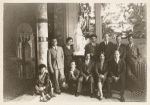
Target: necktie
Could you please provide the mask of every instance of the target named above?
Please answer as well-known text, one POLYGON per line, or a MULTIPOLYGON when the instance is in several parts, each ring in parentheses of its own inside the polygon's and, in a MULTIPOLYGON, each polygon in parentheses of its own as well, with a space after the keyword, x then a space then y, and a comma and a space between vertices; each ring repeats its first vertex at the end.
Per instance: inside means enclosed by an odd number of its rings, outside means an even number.
POLYGON ((119 44, 117 44, 117 50, 119 50, 119 44))

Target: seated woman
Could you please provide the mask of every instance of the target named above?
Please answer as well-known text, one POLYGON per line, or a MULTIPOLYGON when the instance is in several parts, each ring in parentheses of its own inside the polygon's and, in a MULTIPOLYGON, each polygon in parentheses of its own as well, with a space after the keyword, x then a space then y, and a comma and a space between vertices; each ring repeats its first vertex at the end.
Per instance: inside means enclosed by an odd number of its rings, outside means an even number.
POLYGON ((46 65, 42 64, 40 64, 39 67, 39 73, 37 78, 37 82, 35 87, 36 93, 40 94, 41 98, 40 97, 40 101, 44 102, 48 101, 51 97, 55 97, 53 94, 53 90, 51 80, 50 81, 48 70, 46 69, 46 65))
POLYGON ((102 100, 103 96, 102 88, 105 80, 107 76, 108 72, 107 70, 107 66, 108 66, 105 60, 105 57, 103 51, 100 55, 100 59, 97 63, 96 61, 96 68, 95 68, 98 81, 97 85, 98 83, 98 92, 99 100, 102 100))

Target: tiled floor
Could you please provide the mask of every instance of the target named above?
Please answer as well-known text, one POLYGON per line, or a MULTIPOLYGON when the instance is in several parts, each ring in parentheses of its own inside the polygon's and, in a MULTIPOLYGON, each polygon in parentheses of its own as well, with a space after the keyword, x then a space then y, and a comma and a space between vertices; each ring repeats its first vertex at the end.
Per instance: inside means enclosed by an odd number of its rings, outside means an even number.
MULTIPOLYGON (((72 94, 62 92, 62 94, 60 95, 55 95, 57 96, 53 98, 48 101, 49 102, 99 102, 99 101, 96 97, 92 98, 91 98, 87 95, 83 94, 78 97, 76 97, 72 94)), ((143 102, 147 101, 145 99, 145 93, 132 93, 128 91, 125 91, 125 101, 128 102, 143 102)), ((39 102, 40 97, 38 96, 33 96, 25 94, 21 96, 20 96, 13 100, 9 101, 10 102, 29 102, 27 101, 34 102, 39 102)), ((119 102, 119 100, 117 100, 121 97, 117 94, 118 93, 114 91, 113 94, 112 98, 108 99, 105 99, 105 98, 101 101, 104 102, 119 102)))

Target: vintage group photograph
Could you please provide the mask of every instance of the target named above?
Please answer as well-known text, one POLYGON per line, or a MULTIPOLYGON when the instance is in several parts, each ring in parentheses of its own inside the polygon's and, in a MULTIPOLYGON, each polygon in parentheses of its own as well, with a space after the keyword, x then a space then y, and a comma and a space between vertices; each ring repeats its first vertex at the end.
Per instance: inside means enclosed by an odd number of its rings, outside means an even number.
POLYGON ((99 3, 89 2, 67 3, 3 3, 3 79, 3 102, 43 102, 47 103, 56 102, 119 102, 147 102, 147 26, 147 3, 101 3, 99 0, 99 3))

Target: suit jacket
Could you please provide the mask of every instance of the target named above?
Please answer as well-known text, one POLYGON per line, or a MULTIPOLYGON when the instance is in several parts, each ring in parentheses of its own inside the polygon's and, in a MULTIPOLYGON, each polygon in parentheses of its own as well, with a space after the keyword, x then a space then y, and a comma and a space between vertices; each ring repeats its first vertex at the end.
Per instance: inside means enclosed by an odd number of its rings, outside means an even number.
POLYGON ((82 65, 81 73, 83 77, 91 76, 92 77, 93 76, 94 68, 94 61, 90 60, 87 66, 85 62, 85 60, 82 65))
POLYGON ((102 68, 101 70, 101 62, 99 60, 97 63, 96 61, 96 66, 95 71, 96 69, 96 74, 99 78, 100 73, 101 74, 106 76, 108 72, 108 65, 106 61, 105 60, 102 68))
POLYGON ((140 53, 138 45, 133 44, 131 48, 129 45, 129 43, 126 47, 126 60, 129 64, 131 62, 136 62, 140 60, 141 56, 141 53, 140 53))
POLYGON ((105 54, 105 60, 107 61, 111 61, 113 59, 114 49, 114 44, 112 42, 108 42, 108 43, 107 47, 104 42, 101 42, 99 45, 99 49, 98 53, 100 54, 102 52, 106 53, 105 54))
POLYGON ((57 45, 57 49, 56 51, 53 47, 48 50, 48 65, 50 69, 50 71, 52 71, 56 69, 63 69, 64 67, 64 53, 62 47, 58 46, 57 45))
MULTIPOLYGON (((73 73, 76 78, 76 81, 78 79, 80 75, 80 71, 77 69, 75 69, 73 73)), ((69 80, 73 79, 72 78, 70 73, 69 76, 69 80)))
POLYGON ((97 60, 97 56, 98 44, 95 45, 97 46, 93 46, 92 43, 90 43, 86 45, 85 48, 85 52, 89 52, 94 54, 91 59, 95 61, 97 60))
POLYGON ((114 51, 117 50, 119 50, 120 54, 120 58, 123 59, 125 59, 126 55, 126 45, 121 43, 118 49, 118 45, 116 43, 114 46, 114 51))
POLYGON ((109 67, 109 76, 113 76, 120 77, 125 76, 126 70, 126 64, 124 60, 123 59, 119 59, 118 64, 116 63, 114 59, 110 62, 109 67))
POLYGON ((64 59, 65 63, 64 61, 65 65, 65 66, 69 66, 70 68, 72 57, 73 59, 73 53, 74 51, 72 47, 71 46, 69 50, 66 45, 64 47, 63 45, 64 57, 65 61, 64 59))

